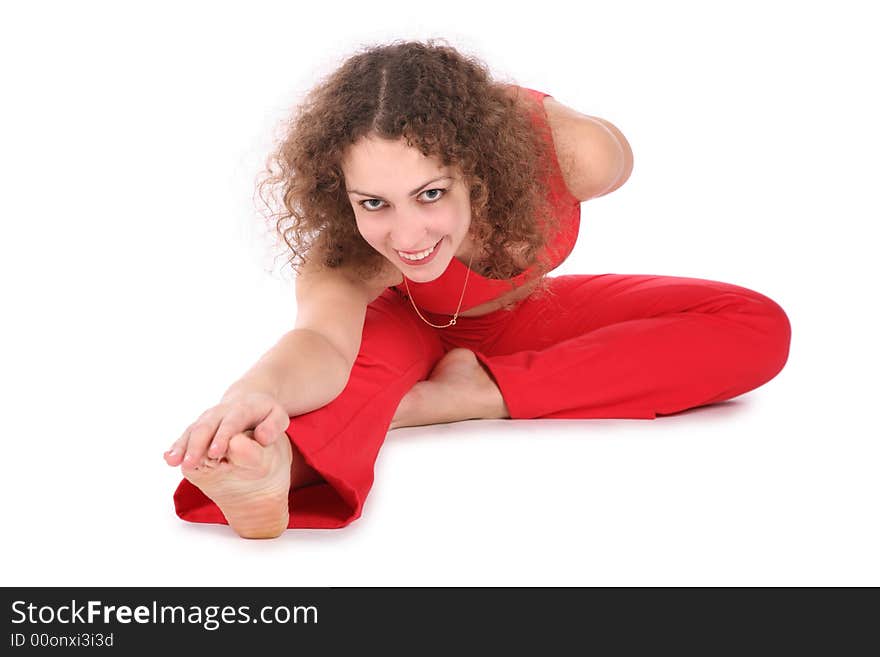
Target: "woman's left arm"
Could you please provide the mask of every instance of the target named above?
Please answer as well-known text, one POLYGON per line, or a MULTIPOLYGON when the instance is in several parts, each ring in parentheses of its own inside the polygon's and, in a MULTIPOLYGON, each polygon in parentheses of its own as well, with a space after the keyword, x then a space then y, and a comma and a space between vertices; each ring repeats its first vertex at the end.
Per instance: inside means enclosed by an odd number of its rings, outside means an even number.
POLYGON ((556 147, 562 173, 570 192, 581 201, 587 200, 608 194, 623 185, 630 176, 633 166, 633 154, 629 142, 618 128, 606 120, 582 114, 560 103, 551 97, 545 97, 544 103, 556 147))

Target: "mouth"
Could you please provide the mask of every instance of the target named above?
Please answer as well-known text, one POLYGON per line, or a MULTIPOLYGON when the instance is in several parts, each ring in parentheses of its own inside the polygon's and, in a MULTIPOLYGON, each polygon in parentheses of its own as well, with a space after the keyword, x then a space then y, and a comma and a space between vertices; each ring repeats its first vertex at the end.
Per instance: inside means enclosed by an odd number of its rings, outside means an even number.
POLYGON ((396 251, 400 259, 405 263, 409 265, 425 264, 432 260, 437 251, 442 239, 432 246, 420 252, 408 252, 396 251))

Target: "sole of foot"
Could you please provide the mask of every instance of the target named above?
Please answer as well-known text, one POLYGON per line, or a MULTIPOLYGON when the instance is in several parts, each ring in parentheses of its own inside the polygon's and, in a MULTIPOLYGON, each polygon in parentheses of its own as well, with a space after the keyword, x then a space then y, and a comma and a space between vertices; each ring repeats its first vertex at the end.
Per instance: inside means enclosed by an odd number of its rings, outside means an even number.
POLYGON ((195 468, 181 466, 182 475, 218 505, 233 530, 244 538, 275 538, 287 530, 289 519, 288 495, 290 488, 290 472, 292 457, 291 446, 286 434, 265 447, 254 441, 252 431, 234 436, 230 441, 226 456, 222 461, 212 465, 195 468))

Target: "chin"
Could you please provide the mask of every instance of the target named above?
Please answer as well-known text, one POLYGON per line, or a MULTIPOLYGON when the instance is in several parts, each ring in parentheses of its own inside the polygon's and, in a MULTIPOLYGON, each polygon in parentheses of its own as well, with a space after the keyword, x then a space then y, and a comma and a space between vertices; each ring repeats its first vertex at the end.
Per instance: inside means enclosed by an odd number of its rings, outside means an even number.
POLYGON ((435 260, 424 267, 416 268, 402 266, 398 266, 398 270, 411 281, 419 283, 426 283, 438 279, 445 271, 449 264, 449 259, 444 257, 442 260, 435 260))

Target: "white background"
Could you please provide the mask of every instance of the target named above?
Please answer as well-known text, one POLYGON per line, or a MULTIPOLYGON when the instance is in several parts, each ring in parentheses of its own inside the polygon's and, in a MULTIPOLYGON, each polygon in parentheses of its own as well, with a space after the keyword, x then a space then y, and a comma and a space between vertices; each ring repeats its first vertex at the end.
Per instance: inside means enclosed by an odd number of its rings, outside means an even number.
POLYGON ((448 0, 441 3, 94 3, 6 3, 0 16, 2 240, 3 557, 0 580, 12 585, 880 585, 877 513, 877 230, 878 126, 876 25, 861 2, 612 3, 604 2, 479 3, 448 0), (280 122, 305 91, 363 45, 439 36, 487 63, 495 76, 543 91, 581 112, 607 119, 624 131, 636 155, 633 176, 615 193, 583 204, 582 230, 574 253, 555 273, 663 274, 726 281, 762 292, 786 309, 793 331, 789 362, 775 380, 726 404, 656 419, 476 421, 391 432, 376 463, 376 480, 361 519, 341 530, 290 530, 274 541, 243 541, 226 526, 185 523, 173 514, 172 495, 181 475, 161 458, 174 439, 295 322, 293 278, 257 214, 253 185, 280 122))

